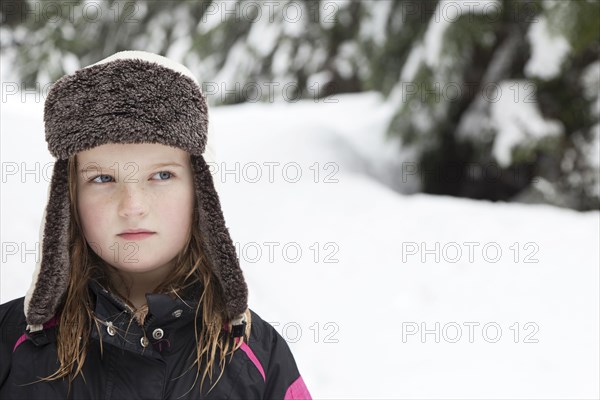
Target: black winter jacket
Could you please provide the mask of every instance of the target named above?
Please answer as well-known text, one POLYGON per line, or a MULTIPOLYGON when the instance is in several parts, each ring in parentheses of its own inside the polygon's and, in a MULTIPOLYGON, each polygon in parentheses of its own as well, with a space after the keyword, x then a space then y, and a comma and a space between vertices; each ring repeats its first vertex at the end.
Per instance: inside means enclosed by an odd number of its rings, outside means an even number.
POLYGON ((43 332, 25 335, 26 324, 23 309, 24 297, 0 305, 0 399, 203 399, 311 399, 310 395, 303 381, 287 343, 275 329, 251 310, 251 337, 232 357, 227 356, 227 364, 221 377, 214 388, 206 394, 220 373, 217 359, 212 380, 207 375, 200 394, 200 383, 203 369, 195 385, 196 367, 190 368, 195 356, 194 319, 195 308, 179 299, 174 300, 164 294, 148 294, 148 317, 143 327, 135 322, 131 323, 123 302, 99 286, 89 283, 94 298, 96 316, 105 322, 100 339, 97 330, 93 327, 83 370, 85 381, 80 374, 73 382, 67 397, 68 383, 66 379, 27 384, 56 372, 58 366, 55 331, 57 318, 45 323, 43 332), (103 344, 103 354, 100 353, 100 340, 103 344))

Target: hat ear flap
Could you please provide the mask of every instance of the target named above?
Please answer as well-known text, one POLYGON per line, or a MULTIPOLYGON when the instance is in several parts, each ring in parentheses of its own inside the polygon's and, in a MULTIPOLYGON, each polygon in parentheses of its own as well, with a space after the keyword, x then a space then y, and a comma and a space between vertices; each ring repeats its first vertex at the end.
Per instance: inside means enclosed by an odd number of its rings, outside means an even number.
POLYGON ((231 237, 225 223, 218 195, 215 189, 213 178, 204 157, 191 155, 191 160, 194 176, 195 193, 198 204, 199 221, 194 222, 198 224, 202 236, 203 250, 212 266, 221 286, 227 310, 227 317, 231 320, 246 311, 248 302, 248 290, 231 237))
POLYGON ((54 165, 52 178, 50 185, 48 202, 44 213, 41 261, 36 264, 30 288, 25 297, 24 310, 29 331, 42 330, 42 325, 53 317, 62 301, 67 289, 70 273, 69 229, 70 219, 70 204, 68 182, 68 160, 57 159, 54 165))

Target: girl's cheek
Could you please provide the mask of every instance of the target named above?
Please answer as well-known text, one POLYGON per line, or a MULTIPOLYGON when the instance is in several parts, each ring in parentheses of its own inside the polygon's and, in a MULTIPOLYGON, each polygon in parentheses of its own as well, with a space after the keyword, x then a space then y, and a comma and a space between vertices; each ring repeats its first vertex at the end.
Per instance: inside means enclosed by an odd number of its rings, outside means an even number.
POLYGON ((98 224, 102 224, 106 217, 106 203, 100 199, 95 198, 91 198, 87 196, 84 196, 78 200, 78 211, 83 223, 88 226, 94 226, 98 224))

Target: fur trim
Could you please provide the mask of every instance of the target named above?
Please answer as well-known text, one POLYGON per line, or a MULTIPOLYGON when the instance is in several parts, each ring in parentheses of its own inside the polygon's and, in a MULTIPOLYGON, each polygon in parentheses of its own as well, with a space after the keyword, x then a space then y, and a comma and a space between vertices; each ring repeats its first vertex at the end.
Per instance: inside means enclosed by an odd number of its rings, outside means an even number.
POLYGON ((195 174, 194 184, 199 206, 199 225, 202 237, 209 242, 203 243, 204 253, 208 255, 224 293, 228 312, 228 316, 231 320, 246 310, 248 298, 248 289, 241 270, 236 252, 223 216, 218 195, 214 189, 212 176, 208 166, 202 156, 191 156, 192 168, 195 174))
POLYGON ((178 72, 186 76, 195 82, 198 87, 200 86, 197 80, 190 70, 183 65, 165 57, 156 54, 143 51, 131 50, 121 51, 114 54, 85 68, 87 68, 123 59, 128 60, 135 59, 147 61, 178 72))
MULTIPOLYGON (((216 139, 218 132, 215 132, 214 128, 210 128, 215 126, 214 125, 210 125, 208 131, 208 136, 204 154, 203 156, 207 164, 212 165, 217 164, 218 156, 217 152, 216 139)), ((213 180, 217 193, 220 192, 221 186, 220 179, 213 179, 213 180)))
MULTIPOLYGON (((36 266, 33 273, 32 282, 27 293, 26 294, 24 300, 24 314, 27 315, 29 308, 29 304, 32 296, 35 289, 35 285, 38 281, 42 263, 41 262, 41 258, 38 257, 38 261, 36 262, 36 266)), ((44 228, 46 223, 47 211, 45 207, 42 218, 40 222, 39 235, 38 243, 41 245, 43 244, 43 238, 44 228)), ((48 184, 47 197, 49 200, 50 196, 52 186, 48 184)))
POLYGON ((68 177, 68 160, 57 160, 54 166, 52 178, 50 185, 50 195, 48 204, 45 211, 45 219, 42 249, 41 264, 34 277, 26 302, 26 320, 29 325, 38 325, 48 321, 54 315, 66 292, 70 273, 69 246, 69 235, 70 213, 67 181, 68 177))

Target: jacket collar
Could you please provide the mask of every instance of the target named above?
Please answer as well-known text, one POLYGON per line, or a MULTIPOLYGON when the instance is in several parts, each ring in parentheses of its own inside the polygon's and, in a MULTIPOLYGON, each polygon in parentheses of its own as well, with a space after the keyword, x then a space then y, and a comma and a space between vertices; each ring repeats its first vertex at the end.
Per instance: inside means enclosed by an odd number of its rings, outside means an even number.
MULTIPOLYGON (((95 303, 94 312, 100 323, 101 338, 96 328, 92 326, 92 337, 102 341, 137 353, 146 352, 156 357, 160 357, 160 353, 171 350, 179 346, 177 342, 182 342, 180 329, 194 320, 197 305, 203 288, 199 283, 186 290, 180 298, 173 298, 168 294, 152 293, 146 294, 148 313, 141 327, 133 317, 133 311, 119 295, 108 290, 95 280, 91 280, 88 285, 95 303), (161 329, 162 337, 154 333, 161 329), (147 339, 146 346, 142 345, 147 339)), ((198 324, 202 321, 201 309, 198 315, 198 324)))
MULTIPOLYGON (((152 316, 156 318, 168 319, 168 314, 176 310, 177 307, 183 307, 182 313, 188 309, 195 309, 202 293, 202 285, 198 283, 185 290, 181 297, 172 298, 170 295, 158 293, 150 293, 146 294, 148 309, 148 316, 152 316)), ((107 290, 101 283, 94 279, 91 279, 88 286, 94 294, 96 301, 96 311, 102 311, 103 306, 110 304, 110 308, 115 308, 119 311, 132 313, 133 311, 130 307, 119 294, 107 290)))

